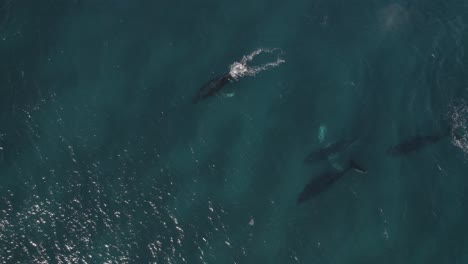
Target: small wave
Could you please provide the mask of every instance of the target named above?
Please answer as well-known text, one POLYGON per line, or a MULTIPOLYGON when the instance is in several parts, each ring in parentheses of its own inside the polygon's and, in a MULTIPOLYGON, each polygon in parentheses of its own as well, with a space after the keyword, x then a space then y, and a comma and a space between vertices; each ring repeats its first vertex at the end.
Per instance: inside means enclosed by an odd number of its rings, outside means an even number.
POLYGON ((258 49, 248 55, 243 56, 242 60, 238 62, 234 62, 230 67, 230 74, 233 79, 237 80, 240 78, 247 76, 254 76, 260 72, 276 67, 285 62, 281 57, 280 59, 281 50, 276 48, 274 49, 258 49), (273 54, 277 53, 278 52, 277 56, 275 61, 263 64, 256 66, 249 66, 248 63, 252 61, 256 56, 262 53, 266 53, 273 54))

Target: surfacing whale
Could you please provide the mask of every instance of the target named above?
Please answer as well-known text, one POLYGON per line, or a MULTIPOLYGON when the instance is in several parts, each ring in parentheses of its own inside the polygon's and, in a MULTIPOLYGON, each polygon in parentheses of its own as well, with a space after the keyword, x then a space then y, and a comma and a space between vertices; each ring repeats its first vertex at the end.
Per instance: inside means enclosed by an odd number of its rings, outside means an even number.
POLYGON ((393 156, 399 156, 406 155, 419 150, 430 144, 434 144, 441 140, 450 135, 450 130, 447 130, 446 132, 438 134, 425 136, 418 135, 392 147, 387 150, 387 154, 393 156))
POLYGON ((344 150, 352 144, 355 140, 341 140, 329 144, 317 150, 310 153, 304 160, 304 162, 309 163, 317 162, 320 161, 328 159, 329 156, 342 151, 344 150))
POLYGON ((201 88, 192 101, 196 103, 202 100, 215 95, 227 84, 231 82, 236 81, 246 76, 255 76, 260 72, 276 67, 285 62, 284 60, 280 58, 281 50, 277 49, 258 49, 253 52, 243 57, 240 61, 232 63, 230 66, 229 71, 211 80, 203 86, 201 88), (249 64, 256 56, 262 53, 273 54, 278 51, 279 53, 275 61, 270 62, 254 66, 249 64))
POLYGON ((215 95, 227 84, 233 81, 232 75, 228 72, 222 75, 215 78, 211 80, 203 86, 202 87, 193 99, 193 103, 197 103, 202 100, 215 95))
POLYGON ((361 173, 367 173, 367 171, 359 165, 353 160, 351 160, 347 168, 341 171, 335 172, 327 172, 318 176, 314 178, 307 184, 299 195, 297 200, 297 204, 300 204, 313 197, 319 194, 331 186, 335 182, 351 169, 361 173))

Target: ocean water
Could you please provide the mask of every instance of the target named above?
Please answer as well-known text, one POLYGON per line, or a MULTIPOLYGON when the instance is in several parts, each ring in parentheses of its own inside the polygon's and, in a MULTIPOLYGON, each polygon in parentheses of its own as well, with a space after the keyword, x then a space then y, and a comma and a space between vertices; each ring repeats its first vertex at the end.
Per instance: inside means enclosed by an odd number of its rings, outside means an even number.
POLYGON ((384 0, 238 1, 180 1, 80 0, 66 1, 0 0, 0 263, 413 263, 468 263, 468 129, 467 36, 468 2, 460 0, 388 1, 384 0), (249 67, 282 60, 278 65, 230 83, 219 94, 193 105, 192 99, 207 81, 228 71, 230 66, 259 49, 249 67), (367 174, 349 172, 319 195, 298 205, 296 199, 306 184, 322 173, 343 169, 351 158, 368 170, 367 174), (386 154, 389 148, 417 135, 434 135, 451 127, 451 135, 412 153, 395 157, 386 154), (356 140, 349 148, 320 162, 305 164, 303 160, 311 151, 343 139, 356 140))

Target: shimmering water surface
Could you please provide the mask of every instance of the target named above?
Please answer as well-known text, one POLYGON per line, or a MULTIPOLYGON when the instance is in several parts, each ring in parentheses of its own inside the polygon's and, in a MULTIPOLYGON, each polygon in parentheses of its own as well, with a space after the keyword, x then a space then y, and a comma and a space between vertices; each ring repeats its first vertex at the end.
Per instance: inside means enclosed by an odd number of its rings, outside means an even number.
POLYGON ((393 263, 468 263, 468 163, 468 59, 464 52, 467 45, 468 5, 466 1, 429 0, 403 1, 368 0, 254 1, 179 1, 81 0, 66 1, 0 0, 0 263, 393 263), (350 171, 319 195, 297 205, 297 197, 308 182, 323 173, 344 169, 351 158, 369 171, 366 175, 350 171), (206 82, 231 70, 240 74, 217 95, 193 105, 192 98, 206 82), (411 138, 441 134, 450 128, 450 135, 409 154, 391 157, 386 150, 411 138), (304 158, 313 151, 339 140, 353 140, 350 146, 314 163, 304 163, 304 158), (259 50, 252 61, 242 59, 259 50))

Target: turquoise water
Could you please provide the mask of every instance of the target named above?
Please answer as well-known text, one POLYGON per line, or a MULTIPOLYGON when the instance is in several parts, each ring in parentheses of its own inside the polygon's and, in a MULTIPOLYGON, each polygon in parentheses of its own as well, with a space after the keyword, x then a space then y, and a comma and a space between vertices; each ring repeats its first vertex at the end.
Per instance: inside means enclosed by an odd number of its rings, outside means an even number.
MULTIPOLYGON (((422 1, 352 1, 330 0, 298 1, 139 1, 119 0, 29 1, 1 0, 0 5, 0 263, 468 263, 467 193, 468 107, 467 58, 465 54, 468 20, 468 5, 463 1, 430 0, 422 1), (190 101, 205 82, 229 70, 229 66, 257 49, 278 48, 285 63, 226 86, 227 92, 195 104, 190 101), (367 175, 350 172, 317 197, 297 206, 296 198, 309 180, 321 173, 343 168, 351 157, 368 170, 367 175), (444 139, 408 155, 393 157, 386 154, 388 148, 416 135, 433 135, 449 125, 461 136, 444 139), (304 164, 305 155, 331 142, 351 138, 357 141, 349 149, 320 162, 304 164)), ((260 63, 277 58, 266 55, 260 63)))

